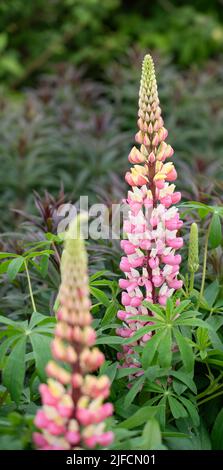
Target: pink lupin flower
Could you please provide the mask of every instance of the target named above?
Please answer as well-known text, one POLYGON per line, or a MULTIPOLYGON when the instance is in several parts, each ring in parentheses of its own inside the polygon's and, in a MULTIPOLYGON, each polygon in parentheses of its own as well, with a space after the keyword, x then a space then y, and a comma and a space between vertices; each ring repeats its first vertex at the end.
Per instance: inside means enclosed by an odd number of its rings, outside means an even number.
POLYGON ((40 391, 42 402, 42 406, 37 413, 35 419, 35 425, 42 431, 33 433, 33 439, 37 448, 43 450, 64 450, 93 448, 97 446, 108 446, 113 440, 113 432, 106 432, 105 420, 114 412, 111 404, 102 402, 109 396, 110 388, 109 379, 105 376, 98 377, 90 374, 95 371, 104 363, 104 356, 98 348, 94 347, 96 336, 95 331, 91 326, 92 318, 89 311, 90 307, 87 268, 87 257, 83 241, 81 237, 78 222, 76 218, 74 222, 78 228, 78 238, 72 238, 73 224, 67 234, 61 264, 61 283, 59 293, 60 308, 57 317, 58 322, 55 331, 55 337, 52 343, 52 351, 53 359, 47 365, 46 370, 48 377, 47 384, 40 384, 40 391), (64 364, 68 365, 65 369, 64 364))
MULTIPOLYGON (((173 164, 169 159, 174 152, 171 146, 165 142, 168 132, 164 126, 159 101, 153 61, 150 55, 146 55, 143 62, 139 96, 138 131, 135 137, 136 142, 140 144, 139 148, 133 147, 129 155, 129 162, 135 164, 126 174, 126 182, 131 186, 126 203, 128 207, 128 218, 124 223, 124 231, 127 238, 120 243, 126 255, 121 259, 120 268, 126 276, 118 282, 122 291, 121 301, 124 309, 119 311, 117 315, 124 324, 117 329, 117 334, 125 338, 133 337, 136 330, 145 324, 151 324, 152 314, 143 305, 143 299, 165 306, 168 298, 178 289, 182 288, 182 281, 177 279, 182 256, 174 252, 183 246, 183 239, 177 235, 182 225, 177 208, 172 205, 179 202, 181 198, 181 192, 175 192, 175 186, 172 182, 176 180, 177 174, 173 164), (145 315, 145 321, 134 321, 134 315, 145 315)), ((131 345, 123 346, 123 352, 118 355, 123 367, 140 367, 131 345)), ((153 333, 147 333, 137 344, 145 344, 151 337, 153 333)))

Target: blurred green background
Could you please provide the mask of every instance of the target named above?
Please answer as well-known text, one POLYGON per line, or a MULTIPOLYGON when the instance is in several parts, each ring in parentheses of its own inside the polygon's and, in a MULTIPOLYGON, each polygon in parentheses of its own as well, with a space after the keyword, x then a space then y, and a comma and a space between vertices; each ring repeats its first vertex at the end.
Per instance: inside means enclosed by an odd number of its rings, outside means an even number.
POLYGON ((23 212, 36 213, 33 191, 39 191, 41 203, 49 212, 44 223, 52 224, 50 211, 59 203, 57 195, 62 185, 65 192, 65 200, 76 200, 80 194, 89 194, 91 201, 102 200, 108 203, 117 201, 124 193, 123 175, 127 167, 127 155, 136 131, 137 101, 141 62, 144 53, 151 53, 155 60, 160 95, 166 126, 169 130, 169 141, 176 151, 175 160, 179 175, 178 187, 186 198, 219 203, 222 199, 223 101, 223 4, 222 0, 193 0, 187 2, 178 0, 138 0, 134 2, 129 0, 1 0, 0 5, 0 182, 0 206, 1 212, 0 231, 4 232, 15 227, 26 217, 23 212), (44 194, 45 189, 55 198, 50 202, 44 194))

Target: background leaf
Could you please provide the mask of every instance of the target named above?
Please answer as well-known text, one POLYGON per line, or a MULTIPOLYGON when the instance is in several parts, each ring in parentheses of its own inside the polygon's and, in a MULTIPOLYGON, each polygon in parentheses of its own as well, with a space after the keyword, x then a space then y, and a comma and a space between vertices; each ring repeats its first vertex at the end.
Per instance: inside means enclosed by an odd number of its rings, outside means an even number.
POLYGON ((7 388, 13 400, 17 403, 19 402, 23 388, 24 379, 25 375, 25 362, 26 340, 27 338, 24 336, 20 338, 7 359, 6 365, 3 371, 3 383, 7 388))

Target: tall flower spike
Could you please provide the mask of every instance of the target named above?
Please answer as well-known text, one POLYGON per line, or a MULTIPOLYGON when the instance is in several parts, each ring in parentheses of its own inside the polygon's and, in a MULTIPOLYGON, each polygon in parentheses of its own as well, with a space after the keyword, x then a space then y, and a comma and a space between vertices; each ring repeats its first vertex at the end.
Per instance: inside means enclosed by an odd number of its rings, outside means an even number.
POLYGON ((113 440, 113 433, 105 430, 105 419, 112 415, 113 409, 111 404, 102 402, 109 396, 110 386, 107 376, 98 377, 91 375, 104 361, 104 355, 94 345, 96 337, 95 331, 91 326, 92 319, 90 311, 87 264, 87 256, 84 245, 84 241, 81 237, 79 219, 76 218, 66 235, 65 244, 61 264, 61 284, 59 292, 60 307, 57 317, 58 321, 56 326, 55 337, 52 343, 52 351, 53 359, 47 365, 46 369, 48 377, 47 384, 40 384, 40 390, 43 406, 37 413, 34 424, 43 431, 34 433, 34 441, 37 448, 44 450, 64 450, 93 448, 97 446, 107 447, 113 440))
MULTIPOLYGON (((140 147, 132 147, 128 159, 134 165, 125 175, 126 182, 131 186, 126 202, 128 206, 128 218, 124 223, 124 231, 127 239, 121 241, 121 246, 125 253, 121 260, 120 268, 126 276, 119 283, 122 290, 122 298, 123 310, 118 312, 118 318, 123 321, 123 325, 117 330, 117 334, 125 338, 133 336, 136 330, 147 324, 151 324, 152 313, 142 305, 143 300, 147 300, 153 303, 158 303, 163 306, 175 290, 182 288, 182 281, 177 279, 181 257, 174 252, 183 246, 183 239, 178 236, 178 231, 182 226, 178 211, 174 204, 179 202, 181 198, 180 192, 175 192, 175 186, 172 182, 176 180, 177 174, 172 162, 166 160, 172 156, 174 152, 171 146, 165 142, 168 133, 164 126, 159 101, 153 61, 150 55, 146 55, 143 62, 139 95, 138 130, 135 139, 140 147), (142 315, 146 317, 144 321, 133 320, 135 315, 142 315)), ((118 353, 118 358, 123 361, 123 367, 139 367, 140 364, 131 346, 123 346, 123 353, 118 353)), ((144 345, 150 338, 152 334, 145 334, 139 344, 144 345)))

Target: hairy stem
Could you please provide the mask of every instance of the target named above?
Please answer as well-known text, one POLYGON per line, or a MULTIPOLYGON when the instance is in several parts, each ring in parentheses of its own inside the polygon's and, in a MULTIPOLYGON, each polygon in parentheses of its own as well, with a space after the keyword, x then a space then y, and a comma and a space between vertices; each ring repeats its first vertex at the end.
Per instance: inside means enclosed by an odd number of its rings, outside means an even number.
POLYGON ((202 300, 204 291, 206 274, 207 261, 208 245, 209 238, 211 225, 211 223, 210 221, 208 228, 205 239, 204 254, 203 264, 202 279, 200 293, 199 298, 198 309, 202 300))
POLYGON ((34 312, 37 312, 33 294, 31 283, 30 277, 27 264, 25 259, 24 263, 27 277, 29 290, 32 306, 34 312))
POLYGON ((190 281, 189 292, 191 293, 194 287, 194 272, 191 272, 190 277, 190 281))

